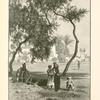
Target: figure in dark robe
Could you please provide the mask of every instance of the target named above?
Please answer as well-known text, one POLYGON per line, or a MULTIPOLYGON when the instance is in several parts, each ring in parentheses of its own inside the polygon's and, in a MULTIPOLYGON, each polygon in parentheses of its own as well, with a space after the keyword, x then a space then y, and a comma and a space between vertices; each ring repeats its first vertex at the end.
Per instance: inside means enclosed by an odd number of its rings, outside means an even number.
POLYGON ((54 63, 54 67, 55 71, 54 80, 55 91, 57 92, 60 88, 60 77, 59 68, 58 64, 54 63))
POLYGON ((30 81, 31 83, 31 78, 32 78, 29 72, 26 68, 26 64, 24 63, 23 62, 22 67, 19 68, 16 73, 16 78, 17 82, 23 82, 28 83, 30 81))

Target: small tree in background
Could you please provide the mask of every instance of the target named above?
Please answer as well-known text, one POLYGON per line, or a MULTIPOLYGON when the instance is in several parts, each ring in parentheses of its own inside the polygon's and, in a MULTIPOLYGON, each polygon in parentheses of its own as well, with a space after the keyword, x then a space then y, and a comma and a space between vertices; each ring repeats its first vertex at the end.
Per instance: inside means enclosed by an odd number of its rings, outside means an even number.
POLYGON ((64 56, 65 54, 68 58, 70 56, 70 52, 68 46, 74 41, 69 37, 71 36, 66 35, 63 37, 64 43, 65 41, 65 45, 64 56))
POLYGON ((62 63, 66 62, 66 57, 70 56, 69 55, 69 47, 68 49, 69 44, 73 42, 72 38, 71 40, 70 37, 68 35, 64 36, 61 36, 57 35, 56 44, 55 42, 56 52, 58 55, 59 62, 62 63))
POLYGON ((56 52, 57 53, 59 62, 61 63, 65 62, 65 54, 64 56, 65 44, 63 43, 63 41, 64 43, 63 38, 62 36, 57 36, 56 43, 55 42, 56 52))

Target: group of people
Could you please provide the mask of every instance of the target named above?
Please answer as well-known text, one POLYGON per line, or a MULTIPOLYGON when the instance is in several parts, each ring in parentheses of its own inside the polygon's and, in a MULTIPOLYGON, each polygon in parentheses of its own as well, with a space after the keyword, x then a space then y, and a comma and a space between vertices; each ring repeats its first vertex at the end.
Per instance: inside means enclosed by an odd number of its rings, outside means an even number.
MULTIPOLYGON (((47 86, 50 90, 50 88, 54 88, 56 92, 60 89, 60 78, 59 65, 55 62, 54 61, 53 66, 51 65, 48 66, 47 73, 48 77, 47 82, 47 86)), ((24 63, 23 62, 22 67, 19 68, 16 73, 16 78, 17 82, 22 82, 27 83, 32 82, 32 78, 30 73, 27 69, 26 67, 26 63, 24 63)), ((69 90, 74 90, 74 83, 71 77, 67 77, 66 84, 66 89, 69 90)))
POLYGON ((48 80, 47 84, 48 88, 53 88, 54 87, 56 92, 57 91, 60 89, 60 77, 59 68, 58 64, 54 62, 53 64, 53 68, 51 64, 50 66, 49 64, 47 72, 48 76, 48 80))
MULTIPOLYGON (((52 65, 49 65, 47 71, 48 79, 47 84, 47 86, 50 90, 50 88, 54 88, 56 92, 57 91, 60 89, 60 76, 59 67, 57 63, 55 61, 53 64, 53 68, 52 65)), ((67 77, 66 84, 66 89, 69 90, 74 90, 74 83, 71 77, 67 77)))

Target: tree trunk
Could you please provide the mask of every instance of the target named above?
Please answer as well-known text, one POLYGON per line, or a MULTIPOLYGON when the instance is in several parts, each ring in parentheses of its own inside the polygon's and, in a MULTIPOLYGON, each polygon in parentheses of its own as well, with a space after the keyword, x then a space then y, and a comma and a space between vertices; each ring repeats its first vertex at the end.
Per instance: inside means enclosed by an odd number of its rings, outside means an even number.
POLYGON ((78 45, 79 41, 75 33, 76 27, 72 20, 70 20, 70 22, 73 26, 73 35, 75 39, 75 48, 73 56, 71 58, 66 65, 66 66, 62 74, 62 75, 66 75, 66 73, 68 70, 70 65, 76 56, 78 51, 78 45))
POLYGON ((27 38, 23 41, 19 43, 19 45, 16 49, 12 57, 12 58, 9 63, 9 76, 12 76, 13 68, 13 66, 12 66, 15 59, 17 53, 21 47, 22 45, 23 44, 29 40, 31 38, 29 37, 27 38))
POLYGON ((13 76, 12 75, 13 70, 12 65, 15 59, 17 53, 21 46, 20 43, 19 45, 15 51, 10 62, 9 63, 9 76, 13 76))

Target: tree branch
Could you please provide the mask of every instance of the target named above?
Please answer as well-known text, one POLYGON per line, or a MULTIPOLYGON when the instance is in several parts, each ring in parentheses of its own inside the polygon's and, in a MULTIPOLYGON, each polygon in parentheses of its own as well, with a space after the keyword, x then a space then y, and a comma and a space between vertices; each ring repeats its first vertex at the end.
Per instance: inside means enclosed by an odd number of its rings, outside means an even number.
POLYGON ((49 19, 48 18, 47 13, 44 12, 47 22, 48 20, 49 25, 51 25, 51 23, 49 19))
POLYGON ((54 10, 53 9, 54 14, 63 18, 67 20, 65 21, 69 21, 69 19, 65 18, 67 17, 63 15, 58 13, 54 10))
POLYGON ((12 64, 14 60, 17 53, 21 47, 22 44, 28 41, 31 37, 32 36, 28 36, 24 41, 20 42, 18 47, 17 47, 15 51, 9 64, 9 68, 10 66, 12 69, 12 64))
POLYGON ((28 36, 26 39, 19 43, 19 45, 21 45, 29 40, 32 36, 28 36))
POLYGON ((76 28, 75 25, 72 20, 69 20, 70 22, 73 26, 73 34, 76 41, 79 42, 79 41, 75 33, 76 28))

